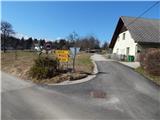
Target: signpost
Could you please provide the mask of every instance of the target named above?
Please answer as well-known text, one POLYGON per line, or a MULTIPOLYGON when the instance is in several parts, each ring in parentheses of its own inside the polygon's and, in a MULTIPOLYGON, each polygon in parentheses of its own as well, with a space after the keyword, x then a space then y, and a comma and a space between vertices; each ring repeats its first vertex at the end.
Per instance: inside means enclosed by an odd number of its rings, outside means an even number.
POLYGON ((69 50, 56 50, 55 53, 59 61, 59 62, 66 63, 67 62, 68 64, 69 58, 69 54, 71 57, 72 55, 73 61, 73 72, 75 72, 75 62, 76 56, 80 49, 79 47, 71 47, 69 52, 69 50), (70 54, 71 52, 71 55, 70 54))
POLYGON ((49 52, 52 48, 52 46, 51 42, 46 42, 45 45, 45 49, 47 54, 48 54, 48 50, 49 52))
POLYGON ((73 60, 73 72, 75 72, 75 64, 76 54, 79 52, 80 48, 78 47, 71 47, 70 49, 72 54, 73 60))
POLYGON ((67 50, 56 50, 55 52, 60 63, 61 62, 68 62, 69 60, 69 51, 67 50))

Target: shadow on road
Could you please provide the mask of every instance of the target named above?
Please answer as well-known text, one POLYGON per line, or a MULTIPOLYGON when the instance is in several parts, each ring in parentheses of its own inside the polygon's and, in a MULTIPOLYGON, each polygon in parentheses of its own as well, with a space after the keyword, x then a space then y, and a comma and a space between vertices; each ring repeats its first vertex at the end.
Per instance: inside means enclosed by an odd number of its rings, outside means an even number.
POLYGON ((110 74, 107 72, 100 71, 95 75, 102 74, 110 74))

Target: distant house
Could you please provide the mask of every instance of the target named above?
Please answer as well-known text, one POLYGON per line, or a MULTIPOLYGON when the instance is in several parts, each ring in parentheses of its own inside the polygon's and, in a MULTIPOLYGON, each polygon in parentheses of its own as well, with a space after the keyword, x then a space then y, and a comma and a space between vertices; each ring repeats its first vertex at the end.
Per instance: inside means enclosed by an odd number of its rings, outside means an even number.
POLYGON ((114 33, 110 44, 109 47, 112 48, 113 52, 113 54, 115 54, 119 56, 126 56, 130 55, 135 57, 137 60, 139 54, 143 49, 150 48, 160 48, 160 20, 156 19, 151 19, 139 18, 137 19, 133 17, 127 17, 123 16, 121 17, 120 17, 114 33))

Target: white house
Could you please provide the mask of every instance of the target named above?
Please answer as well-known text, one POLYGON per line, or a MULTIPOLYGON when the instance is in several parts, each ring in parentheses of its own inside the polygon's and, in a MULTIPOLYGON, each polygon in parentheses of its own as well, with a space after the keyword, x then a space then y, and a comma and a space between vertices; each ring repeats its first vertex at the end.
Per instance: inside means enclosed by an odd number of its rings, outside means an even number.
POLYGON ((138 56, 138 55, 143 49, 148 48, 160 48, 160 20, 153 19, 149 19, 139 18, 137 19, 133 17, 127 17, 123 16, 121 17, 120 17, 114 33, 110 44, 109 47, 113 49, 113 54, 117 55, 118 56, 129 56, 127 55, 134 56, 137 60, 138 56))

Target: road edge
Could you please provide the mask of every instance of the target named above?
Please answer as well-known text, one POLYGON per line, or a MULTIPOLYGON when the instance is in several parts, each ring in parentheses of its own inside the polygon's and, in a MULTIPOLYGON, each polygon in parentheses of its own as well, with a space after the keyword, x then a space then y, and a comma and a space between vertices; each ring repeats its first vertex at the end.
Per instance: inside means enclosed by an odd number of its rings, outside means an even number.
POLYGON ((121 63, 117 61, 113 61, 116 63, 120 64, 125 67, 127 67, 131 69, 138 74, 142 76, 146 79, 148 79, 146 80, 155 86, 158 87, 160 87, 160 85, 153 81, 149 79, 149 78, 142 74, 138 72, 133 68, 124 64, 121 63))

